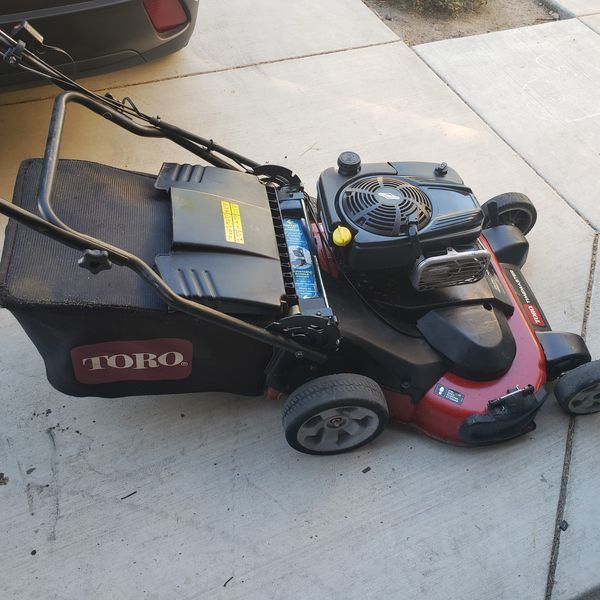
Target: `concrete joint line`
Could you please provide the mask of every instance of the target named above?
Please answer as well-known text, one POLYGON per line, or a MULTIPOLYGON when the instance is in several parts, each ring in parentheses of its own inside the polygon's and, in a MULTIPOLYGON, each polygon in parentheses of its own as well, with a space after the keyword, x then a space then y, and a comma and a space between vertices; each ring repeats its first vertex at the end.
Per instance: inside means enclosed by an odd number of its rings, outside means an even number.
MULTIPOLYGON (((545 600, 551 600, 559 554, 561 530, 560 525, 563 520, 568 490, 568 484, 576 422, 574 417, 570 415, 565 449, 560 489, 555 521, 553 541, 551 551, 545 595, 545 600)), ((600 234, 596 232, 592 245, 592 253, 585 302, 581 333, 582 337, 586 339, 592 295, 594 284, 596 266, 598 257, 598 250, 600 234)))
POLYGON ((411 48, 416 55, 440 80, 444 82, 447 86, 480 120, 484 124, 518 156, 536 175, 542 179, 547 186, 570 208, 576 213, 583 222, 595 232, 597 231, 593 224, 585 216, 554 187, 552 183, 547 180, 542 173, 541 173, 530 163, 528 159, 521 155, 518 151, 494 126, 489 123, 480 115, 472 104, 447 80, 432 67, 419 54, 414 48, 411 48))
POLYGON ((588 323, 595 280, 595 274, 598 257, 598 253, 600 233, 596 232, 592 245, 592 251, 589 275, 584 308, 584 316, 582 326, 582 336, 585 340, 587 333, 588 323))
POLYGON ((599 35, 599 32, 588 24, 586 21, 582 20, 582 17, 591 16, 593 16, 600 13, 592 13, 594 14, 586 15, 582 15, 578 17, 578 21, 589 29, 594 33, 598 35, 599 35))
MULTIPOLYGON (((198 76, 233 71, 255 67, 286 62, 320 56, 324 56, 333 54, 394 44, 403 43, 399 37, 398 39, 381 42, 337 49, 320 52, 263 61, 253 63, 210 70, 200 71, 156 79, 151 79, 125 84, 116 85, 97 89, 89 88, 97 93, 125 87, 129 89, 137 86, 198 76)), ((11 106, 31 103, 51 99, 56 95, 49 95, 41 98, 3 103, 0 100, 0 107, 5 106, 11 106)))
POLYGON ((558 503, 557 507, 553 538, 544 600, 551 600, 552 593, 554 585, 554 580, 558 559, 561 532, 560 525, 563 518, 567 495, 568 480, 571 461, 573 442, 575 431, 575 418, 570 415, 565 446, 565 450, 558 503))

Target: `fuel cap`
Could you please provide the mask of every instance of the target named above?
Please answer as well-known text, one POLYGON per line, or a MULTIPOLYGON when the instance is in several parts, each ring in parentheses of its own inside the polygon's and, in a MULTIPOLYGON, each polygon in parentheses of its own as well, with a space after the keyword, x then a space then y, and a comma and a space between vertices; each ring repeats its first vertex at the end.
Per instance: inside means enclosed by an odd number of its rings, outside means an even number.
POLYGON ((339 247, 344 247, 348 245, 352 240, 352 234, 350 230, 346 227, 342 226, 338 226, 333 232, 332 238, 335 245, 339 247))
POLYGON ((356 175, 360 171, 361 165, 361 161, 360 157, 357 153, 350 151, 345 151, 339 155, 337 160, 338 172, 342 175, 347 177, 356 175))

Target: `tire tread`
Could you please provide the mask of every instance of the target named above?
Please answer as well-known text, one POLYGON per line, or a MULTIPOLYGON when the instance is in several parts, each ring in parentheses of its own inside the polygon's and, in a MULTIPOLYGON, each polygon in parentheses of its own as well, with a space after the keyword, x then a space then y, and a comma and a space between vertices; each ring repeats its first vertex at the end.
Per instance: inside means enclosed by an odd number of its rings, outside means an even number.
POLYGON ((589 413, 574 413, 569 408, 569 402, 572 396, 576 394, 579 390, 584 389, 600 381, 600 360, 596 360, 580 366, 564 374, 558 381, 554 389, 554 394, 559 405, 563 410, 569 414, 583 415, 589 413))

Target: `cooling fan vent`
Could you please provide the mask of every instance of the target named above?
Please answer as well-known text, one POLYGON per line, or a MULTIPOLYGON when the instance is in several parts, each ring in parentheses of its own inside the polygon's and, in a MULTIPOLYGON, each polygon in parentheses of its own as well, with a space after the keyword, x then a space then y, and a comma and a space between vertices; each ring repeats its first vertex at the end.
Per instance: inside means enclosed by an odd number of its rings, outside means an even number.
POLYGON ((384 236, 396 237, 402 233, 410 222, 415 222, 419 230, 426 226, 430 221, 432 216, 432 205, 426 194, 417 187, 399 178, 378 176, 362 178, 351 183, 341 192, 341 202, 343 210, 349 219, 359 227, 372 233, 384 236))

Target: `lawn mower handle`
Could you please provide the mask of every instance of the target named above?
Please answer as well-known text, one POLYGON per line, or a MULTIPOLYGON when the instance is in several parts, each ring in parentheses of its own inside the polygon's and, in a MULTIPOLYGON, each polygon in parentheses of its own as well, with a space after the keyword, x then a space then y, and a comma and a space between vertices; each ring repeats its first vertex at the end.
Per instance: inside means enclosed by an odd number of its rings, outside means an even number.
POLYGON ((63 123, 65 103, 73 101, 78 102, 111 120, 115 121, 121 126, 138 135, 146 135, 153 129, 158 130, 159 134, 149 134, 155 137, 164 137, 183 147, 217 167, 247 172, 251 172, 261 164, 221 145, 164 121, 159 117, 153 117, 143 113, 134 105, 130 98, 126 98, 121 101, 116 99, 109 93, 101 95, 89 90, 44 61, 22 41, 13 38, 0 29, 0 57, 11 67, 33 73, 73 95, 68 95, 63 99, 57 98, 53 111, 53 116, 59 116, 58 122, 63 123), (130 117, 137 118, 150 124, 150 127, 129 127, 126 121, 132 122, 130 117), (219 157, 215 153, 222 155, 235 163, 228 162, 219 157), (82 102, 83 97, 87 98, 90 102, 82 102))
POLYGON ((169 307, 199 319, 207 321, 271 346, 317 363, 324 363, 329 358, 324 354, 296 342, 209 307, 182 297, 173 291, 151 266, 133 254, 72 229, 57 216, 51 205, 67 104, 72 103, 80 104, 130 132, 143 137, 162 138, 170 140, 217 167, 250 172, 261 164, 238 153, 163 121, 157 117, 149 117, 139 112, 132 103, 119 102, 110 96, 101 97, 62 75, 0 29, 0 55, 13 67, 34 70, 66 91, 58 95, 54 101, 37 197, 38 207, 43 218, 33 214, 0 198, 0 213, 72 248, 85 252, 84 259, 90 250, 103 252, 104 268, 110 268, 110 262, 131 269, 147 282, 169 307), (133 115, 150 124, 141 126, 128 115, 133 107, 133 115), (233 160, 240 168, 219 158, 214 152, 233 160))
POLYGON ((207 321, 244 336, 293 354, 298 358, 303 358, 321 364, 327 361, 328 357, 322 353, 248 323, 242 320, 180 296, 174 292, 156 272, 145 262, 138 257, 126 251, 74 230, 56 225, 20 207, 0 198, 0 213, 69 247, 85 252, 91 249, 103 252, 106 258, 115 264, 132 270, 153 287, 154 291, 171 308, 202 320, 207 321))
POLYGON ((51 205, 51 198, 53 190, 67 106, 70 102, 79 104, 132 133, 142 137, 168 139, 218 168, 235 169, 232 165, 212 153, 217 151, 251 168, 260 164, 239 154, 163 121, 158 117, 150 119, 151 125, 141 125, 102 100, 78 91, 68 91, 60 94, 55 98, 51 116, 37 197, 38 205, 41 214, 48 221, 65 229, 70 229, 54 212, 51 205))

